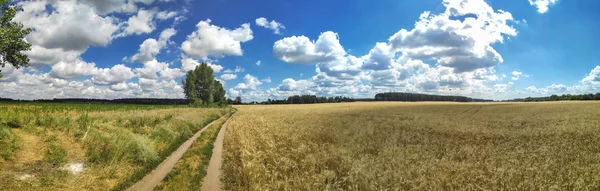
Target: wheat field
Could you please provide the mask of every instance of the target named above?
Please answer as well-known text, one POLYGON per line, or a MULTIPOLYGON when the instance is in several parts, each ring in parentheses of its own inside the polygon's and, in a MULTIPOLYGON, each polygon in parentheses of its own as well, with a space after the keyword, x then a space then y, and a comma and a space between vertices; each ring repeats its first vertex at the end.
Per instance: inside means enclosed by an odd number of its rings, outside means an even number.
POLYGON ((600 102, 497 103, 447 103, 359 102, 355 103, 300 105, 238 106, 239 112, 231 122, 226 135, 224 149, 223 183, 226 190, 600 190, 600 102))

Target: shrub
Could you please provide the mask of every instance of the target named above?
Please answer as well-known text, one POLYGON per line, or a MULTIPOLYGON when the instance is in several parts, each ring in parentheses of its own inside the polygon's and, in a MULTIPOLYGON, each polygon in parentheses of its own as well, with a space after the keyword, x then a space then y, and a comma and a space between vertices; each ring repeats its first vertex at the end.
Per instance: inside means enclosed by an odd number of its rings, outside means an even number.
POLYGON ((127 157, 130 161, 141 165, 150 162, 152 162, 159 159, 158 154, 151 146, 150 140, 143 136, 137 134, 131 133, 127 133, 122 139, 125 143, 125 151, 127 157))
POLYGON ((20 148, 20 146, 21 142, 19 138, 11 129, 6 126, 2 125, 0 125, 0 159, 5 160, 13 159, 12 158, 13 156, 15 151, 20 148))
POLYGON ((66 163, 66 156, 67 154, 65 149, 54 141, 52 141, 51 143, 50 141, 48 148, 45 153, 44 156, 43 161, 55 167, 58 166, 61 166, 66 163))

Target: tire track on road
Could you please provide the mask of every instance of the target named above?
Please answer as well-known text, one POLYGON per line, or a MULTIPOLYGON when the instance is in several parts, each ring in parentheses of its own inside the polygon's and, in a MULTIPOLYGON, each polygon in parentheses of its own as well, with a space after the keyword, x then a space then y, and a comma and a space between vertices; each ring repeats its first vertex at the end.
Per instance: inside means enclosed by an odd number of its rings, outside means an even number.
POLYGON ((204 127, 195 134, 184 143, 153 170, 143 178, 139 181, 127 189, 129 191, 150 191, 154 189, 167 175, 173 168, 176 163, 183 155, 189 148, 196 139, 209 127, 220 119, 227 116, 227 114, 213 121, 204 127))
POLYGON ((226 129, 230 121, 236 114, 235 112, 223 125, 220 130, 214 143, 213 153, 209 162, 209 165, 207 169, 207 173, 202 182, 200 190, 208 191, 212 191, 221 190, 222 184, 220 178, 222 171, 221 172, 222 163, 222 159, 223 143, 226 129))

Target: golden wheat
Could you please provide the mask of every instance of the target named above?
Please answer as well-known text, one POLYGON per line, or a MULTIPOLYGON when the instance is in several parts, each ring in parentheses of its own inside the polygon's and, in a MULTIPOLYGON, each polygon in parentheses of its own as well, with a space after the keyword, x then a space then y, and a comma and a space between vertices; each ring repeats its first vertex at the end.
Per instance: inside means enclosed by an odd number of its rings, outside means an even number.
POLYGON ((372 103, 354 103, 307 105, 239 106, 237 116, 231 121, 225 140, 224 187, 228 190, 600 190, 600 102, 505 103, 422 103, 376 102, 372 103))

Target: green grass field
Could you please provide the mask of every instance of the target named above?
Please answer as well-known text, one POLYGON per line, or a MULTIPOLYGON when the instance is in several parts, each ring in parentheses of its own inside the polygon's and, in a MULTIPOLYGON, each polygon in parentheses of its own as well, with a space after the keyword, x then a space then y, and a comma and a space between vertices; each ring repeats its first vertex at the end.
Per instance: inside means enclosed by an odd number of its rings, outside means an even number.
POLYGON ((229 112, 229 108, 208 108, 204 109, 181 106, 110 105, 92 104, 80 104, 0 103, 0 190, 96 190, 123 189, 141 178, 158 164, 184 141, 205 125, 229 112))
POLYGON ((427 103, 381 102, 305 105, 237 106, 238 112, 229 125, 225 139, 224 154, 224 185, 226 190, 600 190, 600 102, 587 102, 508 103, 427 103))

